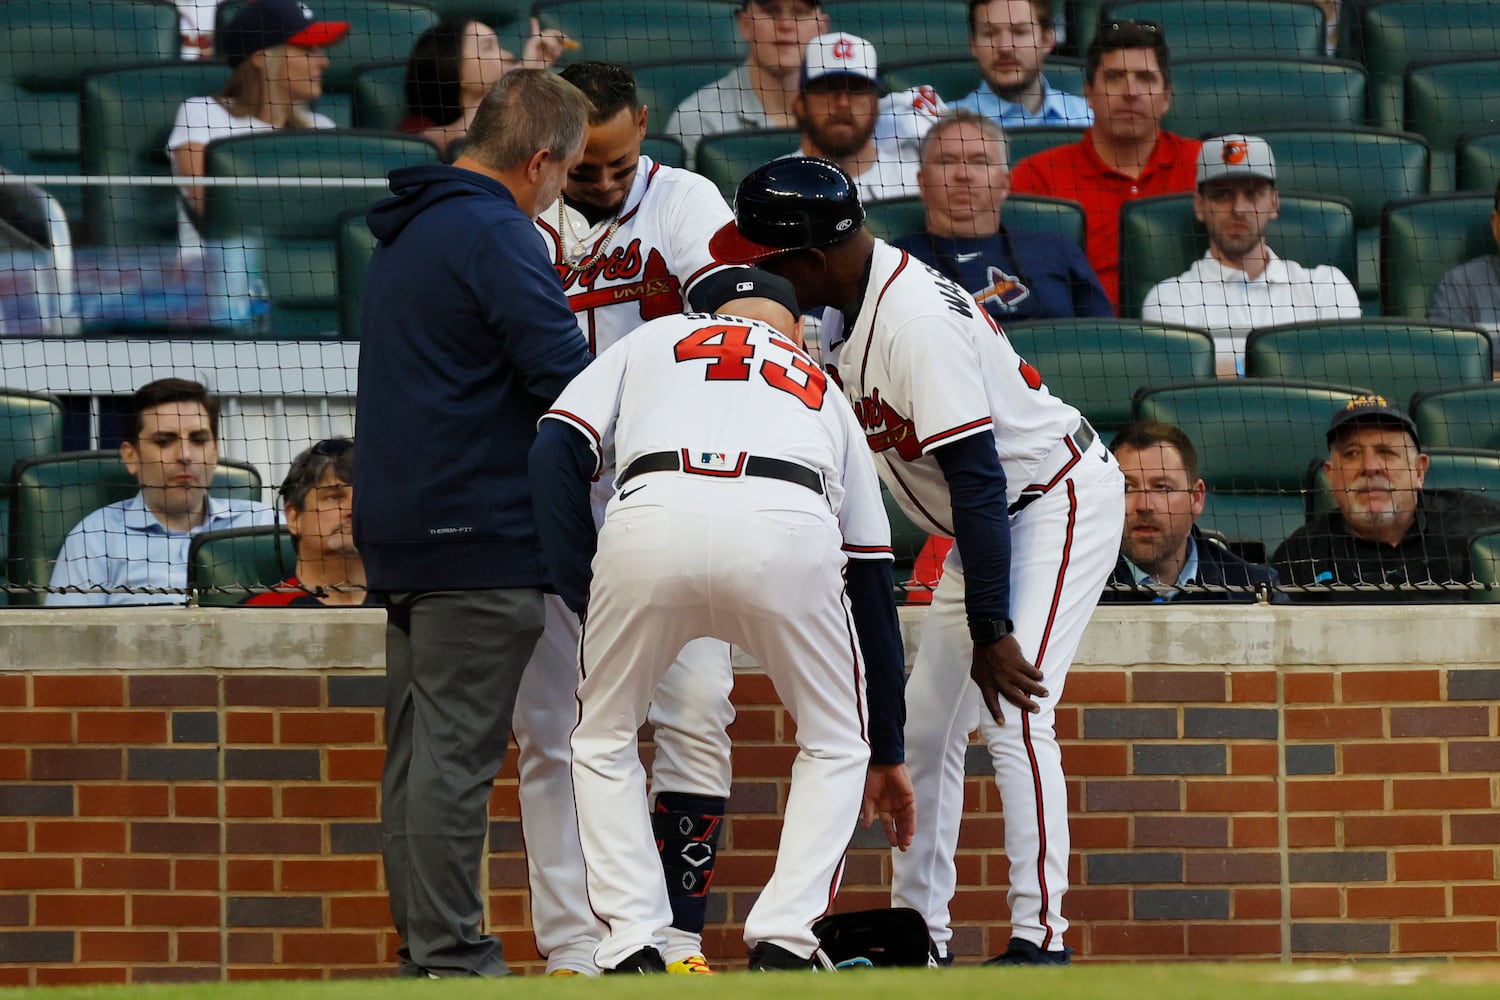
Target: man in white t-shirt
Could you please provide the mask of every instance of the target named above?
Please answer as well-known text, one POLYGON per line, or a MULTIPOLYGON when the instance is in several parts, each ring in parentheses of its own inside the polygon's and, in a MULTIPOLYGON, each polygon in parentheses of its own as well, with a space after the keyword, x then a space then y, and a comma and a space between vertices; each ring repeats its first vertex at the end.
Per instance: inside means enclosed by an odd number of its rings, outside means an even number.
POLYGON ((1243 368, 1245 336, 1254 328, 1322 319, 1360 317, 1361 309, 1357 293, 1346 276, 1337 267, 1325 265, 1309 268, 1277 256, 1266 243, 1265 232, 1279 212, 1275 161, 1268 142, 1258 137, 1231 134, 1204 141, 1199 157, 1193 210, 1208 232, 1209 250, 1183 274, 1159 283, 1148 294, 1141 310, 1145 320, 1206 329, 1215 336, 1220 374, 1228 374, 1243 368))
MULTIPOLYGON (((800 92, 792 106, 802 135, 800 154, 835 161, 855 179, 862 202, 919 195, 917 157, 905 154, 906 143, 878 143, 875 137, 882 87, 878 74, 874 45, 862 38, 841 32, 821 35, 808 44, 803 63, 800 92)), ((942 110, 940 99, 933 92, 928 99, 934 115, 942 110)))

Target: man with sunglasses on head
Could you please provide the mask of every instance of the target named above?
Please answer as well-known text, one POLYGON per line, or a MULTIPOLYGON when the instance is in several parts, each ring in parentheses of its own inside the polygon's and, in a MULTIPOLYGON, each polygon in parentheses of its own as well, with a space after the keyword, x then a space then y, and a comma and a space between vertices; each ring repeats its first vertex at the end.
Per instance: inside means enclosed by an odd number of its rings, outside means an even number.
POLYGON ((1087 219, 1087 254, 1112 303, 1119 307, 1119 218, 1121 206, 1130 199, 1193 190, 1200 143, 1162 130, 1161 122, 1171 106, 1172 92, 1169 49, 1160 25, 1150 21, 1101 20, 1086 51, 1084 95, 1095 115, 1094 123, 1079 142, 1043 151, 1020 161, 1012 175, 1013 191, 1070 199, 1083 204, 1087 219))
POLYGON ((1154 286, 1141 307, 1143 319, 1208 330, 1215 337, 1220 374, 1242 373, 1246 336, 1254 328, 1322 319, 1361 317, 1359 297, 1348 278, 1334 265, 1309 267, 1278 257, 1267 244, 1264 234, 1279 213, 1275 160, 1268 142, 1256 136, 1227 135, 1205 141, 1198 162, 1194 213, 1208 232, 1209 250, 1184 273, 1154 286))
POLYGON ((317 442, 294 459, 280 489, 287 528, 298 553, 293 573, 269 591, 253 594, 240 603, 247 606, 270 607, 356 606, 366 603, 365 570, 353 540, 352 523, 354 440, 339 436, 317 442))
POLYGON ((1010 193, 1008 143, 1004 132, 990 120, 969 110, 954 110, 944 114, 921 141, 918 181, 925 210, 925 230, 893 240, 893 245, 907 251, 964 287, 995 319, 1004 322, 1055 317, 1113 316, 1112 306, 1081 249, 1071 240, 1052 234, 1009 230, 1002 221, 1002 208, 1010 193))

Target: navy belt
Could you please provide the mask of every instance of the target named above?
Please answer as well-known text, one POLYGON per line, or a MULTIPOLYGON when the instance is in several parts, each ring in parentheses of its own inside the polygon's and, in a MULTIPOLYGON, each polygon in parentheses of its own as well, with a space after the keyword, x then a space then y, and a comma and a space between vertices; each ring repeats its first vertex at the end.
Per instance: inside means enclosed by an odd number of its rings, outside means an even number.
POLYGON ((1033 490, 1024 491, 1008 508, 1008 515, 1014 516, 1041 497, 1064 475, 1089 448, 1094 442, 1096 438, 1095 432, 1087 420, 1082 420, 1077 431, 1070 435, 1077 451, 1077 456, 1060 470, 1051 483, 1033 490))
MULTIPOLYGON (((747 456, 739 475, 780 480, 802 486, 820 495, 824 493, 823 483, 819 474, 810 468, 794 462, 762 456, 747 456)), ((702 471, 691 468, 684 470, 680 453, 672 450, 645 454, 633 461, 617 479, 617 486, 621 486, 639 475, 652 472, 677 471, 698 472, 705 475, 730 477, 736 473, 702 471)))

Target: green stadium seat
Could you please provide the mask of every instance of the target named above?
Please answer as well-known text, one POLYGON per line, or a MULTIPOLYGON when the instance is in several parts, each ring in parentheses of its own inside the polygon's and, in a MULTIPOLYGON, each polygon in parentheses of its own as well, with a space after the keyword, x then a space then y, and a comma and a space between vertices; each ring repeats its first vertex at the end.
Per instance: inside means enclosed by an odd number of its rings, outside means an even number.
POLYGON ((968 51, 968 6, 966 0, 925 0, 919 4, 906 0, 834 0, 825 7, 833 30, 846 32, 864 38, 873 44, 880 63, 964 56, 968 51))
POLYGON ((1405 76, 1405 125, 1409 130, 1423 134, 1432 147, 1432 189, 1439 192, 1453 189, 1455 180, 1456 148, 1465 134, 1495 130, 1500 124, 1500 57, 1485 59, 1456 60, 1412 66, 1405 76))
MULTIPOLYGON (((341 212, 366 208, 388 192, 381 186, 300 186, 296 187, 208 186, 202 230, 205 240, 231 247, 256 246, 262 258, 260 264, 272 308, 270 336, 283 337, 336 337, 339 324, 335 244, 341 212)), ((391 169, 438 162, 435 145, 417 137, 393 134, 312 130, 231 137, 209 143, 205 150, 206 174, 211 177, 384 179, 391 169)))
POLYGON ((1214 378, 1215 348, 1211 335, 1201 331, 1115 318, 1067 318, 1008 323, 1004 330, 1017 352, 1039 371, 1050 391, 1080 410, 1100 434, 1109 435, 1131 421, 1133 395, 1148 387, 1199 381, 1214 378))
POLYGON ((1326 455, 1325 431, 1331 415, 1352 396, 1370 393, 1362 388, 1246 379, 1174 386, 1141 392, 1135 400, 1135 418, 1175 424, 1193 441, 1200 457, 1200 471, 1209 491, 1201 525, 1218 532, 1242 551, 1253 552, 1257 542, 1269 553, 1304 521, 1303 476, 1309 461, 1326 455))
POLYGON ((875 202, 866 206, 866 227, 876 236, 888 242, 905 235, 922 231, 925 227, 925 210, 921 199, 917 195, 875 202))
POLYGON ((1082 59, 1094 32, 1094 27, 1111 0, 1065 0, 1061 3, 1054 3, 1054 16, 1063 20, 1067 26, 1066 41, 1059 44, 1059 52, 1082 59))
MULTIPOLYGON (((175 61, 148 65, 86 73, 81 82, 81 152, 84 172, 93 175, 171 176, 172 170, 166 147, 178 107, 189 98, 213 94, 221 90, 229 71, 220 63, 175 61)), ((88 242, 103 245, 174 244, 178 238, 176 207, 179 195, 176 186, 91 186, 82 191, 88 242)))
POLYGON ((1221 55, 1237 58, 1260 57, 1322 59, 1326 49, 1326 26, 1323 11, 1314 4, 1293 0, 1127 0, 1109 3, 1105 9, 1109 18, 1155 21, 1161 25, 1174 60, 1221 55))
MULTIPOLYGON (((888 63, 881 59, 879 70, 882 80, 890 92, 898 92, 919 86, 932 86, 943 100, 950 103, 968 94, 976 88, 981 78, 973 59, 966 56, 952 58, 920 60, 888 63)), ((1047 65, 1049 81, 1051 80, 1053 60, 1049 59, 1047 65)))
MULTIPOLYGON (((10 0, 0 5, 0 168, 27 174, 77 174, 81 172, 79 80, 87 71, 178 59, 181 41, 178 16, 174 5, 123 0, 10 0)), ((58 183, 48 188, 71 220, 83 215, 82 188, 58 183)))
POLYGON ((1012 170, 1025 158, 1048 149, 1081 141, 1087 129, 1083 127, 1061 126, 1038 126, 1011 130, 1006 133, 1009 149, 1009 159, 1012 170))
POLYGON ((511 47, 504 40, 507 34, 515 34, 525 29, 528 16, 533 5, 533 0, 420 0, 424 5, 431 8, 444 18, 463 17, 481 21, 502 35, 502 44, 511 47))
POLYGON ((668 166, 683 168, 687 166, 687 153, 680 140, 669 136, 647 136, 641 141, 641 152, 656 162, 668 166))
POLYGON ((679 104, 696 91, 724 77, 738 66, 741 60, 721 58, 717 59, 682 59, 632 66, 639 102, 648 108, 647 135, 664 135, 667 122, 679 104))
POLYGON ((1467 600, 1474 603, 1500 603, 1500 529, 1474 537, 1470 543, 1471 568, 1475 582, 1484 585, 1485 589, 1470 591, 1466 596, 1467 600))
MULTIPOLYGON (((10 579, 13 587, 47 586, 56 557, 69 530, 86 515, 99 507, 128 498, 140 490, 137 481, 128 473, 117 451, 89 451, 65 453, 18 462, 9 475, 12 504, 8 526, 10 579)), ((261 501, 263 484, 257 470, 250 464, 222 459, 210 490, 215 495, 261 501)), ((11 605, 39 606, 45 602, 43 593, 36 591, 11 593, 11 605)))
POLYGON ((1468 449, 1482 449, 1500 453, 1500 384, 1491 383, 1486 385, 1447 389, 1418 394, 1410 403, 1410 412, 1417 425, 1423 446, 1468 449))
POLYGON ((1449 269, 1473 257, 1496 252, 1489 222, 1493 207, 1493 194, 1464 193, 1436 195, 1387 204, 1381 216, 1381 273, 1386 276, 1381 289, 1381 304, 1384 315, 1425 318, 1433 291, 1449 269))
POLYGON ((1461 191, 1479 191, 1493 193, 1500 182, 1500 132, 1487 132, 1475 134, 1466 134, 1460 138, 1456 152, 1456 188, 1461 191))
POLYGON ((1246 377, 1366 385, 1400 406, 1417 393, 1469 383, 1487 384, 1491 381, 1493 367, 1490 337, 1479 328, 1462 328, 1397 318, 1317 321, 1257 329, 1249 334, 1246 347, 1246 377))
POLYGON ((1493 59, 1500 50, 1500 5, 1488 0, 1404 0, 1364 6, 1359 20, 1364 62, 1370 73, 1370 122, 1378 127, 1393 129, 1403 127, 1403 84, 1408 68, 1417 62, 1471 58, 1493 59))
MULTIPOLYGON (((0 389, 0 468, 11 470, 18 462, 61 452, 63 444, 63 409, 60 400, 49 394, 12 389, 0 389)), ((10 483, 7 470, 7 479, 0 481, 0 524, 8 524, 10 504, 10 483)), ((5 585, 5 540, 0 537, 0 588, 5 585)), ((0 590, 0 605, 7 603, 7 595, 0 590)))
POLYGON ((565 52, 558 65, 585 60, 605 60, 632 66, 664 62, 685 58, 734 61, 742 60, 745 52, 735 16, 739 4, 731 0, 577 0, 553 0, 536 4, 533 11, 545 28, 559 28, 580 44, 578 49, 565 52))
POLYGON ((296 547, 285 526, 273 524, 205 532, 194 536, 189 543, 187 585, 200 606, 222 606, 237 605, 258 588, 270 588, 293 574, 296 563, 296 547))
POLYGON ((369 265, 377 242, 368 227, 365 210, 356 209, 340 214, 338 221, 336 253, 339 327, 340 338, 359 340, 362 296, 369 265))
MULTIPOLYGON (((330 62, 323 76, 323 95, 316 103, 316 109, 334 120, 341 129, 353 126, 353 101, 355 77, 358 71, 369 64, 405 61, 419 35, 439 21, 439 14, 431 7, 412 0, 318 0, 313 6, 320 21, 348 21, 351 29, 344 40, 327 50, 330 62)), ((243 5, 243 0, 222 0, 216 14, 216 27, 226 24, 243 5)))
POLYGON ((698 172, 716 183, 727 201, 732 203, 739 182, 751 169, 799 149, 801 140, 799 131, 794 128, 765 128, 759 129, 727 132, 703 137, 699 144, 695 156, 695 167, 698 172))
MULTIPOLYGON (((1459 489, 1488 496, 1500 502, 1500 452, 1473 449, 1430 448, 1423 446, 1429 458, 1429 467, 1423 484, 1426 489, 1459 489)), ((1337 508, 1322 458, 1309 462, 1306 478, 1306 508, 1309 515, 1331 511, 1337 508)))
POLYGON ((1290 125, 1360 126, 1365 124, 1366 70, 1351 62, 1290 59, 1226 57, 1173 61, 1173 100, 1163 123, 1164 129, 1189 137, 1236 132, 1259 135, 1262 129, 1290 125))
MULTIPOLYGON (((1121 315, 1138 318, 1146 295, 1156 283, 1182 273, 1207 250, 1207 234, 1194 215, 1192 194, 1152 196, 1125 202, 1121 210, 1121 315)), ((1355 273, 1357 257, 1353 207, 1347 200, 1282 194, 1280 214, 1267 231, 1267 241, 1278 255, 1309 267, 1331 263, 1349 277, 1355 273)))
POLYGON ((355 128, 395 131, 406 116, 405 76, 406 70, 405 59, 359 66, 355 71, 352 80, 352 123, 355 128))
POLYGON ((1379 249, 1380 215, 1386 202, 1426 195, 1429 189, 1430 156, 1426 142, 1418 135, 1359 128, 1283 128, 1263 130, 1258 134, 1270 143, 1276 159, 1280 191, 1349 199, 1354 209, 1358 260, 1358 275, 1350 274, 1364 300, 1379 299, 1379 249))

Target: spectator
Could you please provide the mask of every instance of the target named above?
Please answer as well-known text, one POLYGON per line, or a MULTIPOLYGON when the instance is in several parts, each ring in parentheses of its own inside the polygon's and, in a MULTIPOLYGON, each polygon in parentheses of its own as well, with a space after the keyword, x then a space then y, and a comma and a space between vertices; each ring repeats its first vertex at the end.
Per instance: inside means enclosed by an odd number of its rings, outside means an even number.
POLYGON ((134 497, 105 506, 85 516, 66 536, 48 586, 69 593, 47 593, 47 606, 185 604, 190 537, 201 532, 273 523, 277 515, 267 504, 241 499, 219 499, 208 494, 219 460, 218 403, 199 382, 167 377, 142 386, 133 395, 120 449, 121 459, 142 488, 134 497))
POLYGON ((175 0, 179 18, 181 38, 181 58, 185 60, 211 59, 214 55, 213 34, 218 4, 217 0, 175 0))
POLYGON ((897 239, 893 243, 946 274, 970 292, 999 321, 1078 316, 1113 316, 1111 305, 1082 251, 1070 240, 1050 234, 1011 231, 1002 222, 1002 207, 1009 194, 1008 142, 1003 131, 989 119, 965 109, 947 112, 922 140, 918 182, 926 214, 926 231, 897 239))
POLYGON ((382 805, 383 856, 394 924, 400 936, 398 976, 497 976, 507 974, 500 941, 482 930, 484 910, 479 881, 493 780, 504 758, 517 686, 543 626, 543 571, 527 482, 527 454, 538 417, 588 361, 586 347, 531 219, 553 201, 582 155, 590 103, 575 87, 547 71, 518 69, 503 77, 481 104, 456 163, 408 167, 390 173, 392 197, 376 204, 367 216, 377 243, 365 288, 356 413, 362 449, 355 471, 354 530, 371 590, 388 609, 386 739, 382 805))
POLYGON ((1275 160, 1268 142, 1255 136, 1227 135, 1205 141, 1199 156, 1193 211, 1208 232, 1209 246, 1205 255, 1182 274, 1159 283, 1148 293, 1142 308, 1143 319, 1205 329, 1215 336, 1220 374, 1243 373, 1245 337, 1253 328, 1318 319, 1358 318, 1362 311, 1356 290, 1337 266, 1322 265, 1309 269, 1296 262, 1278 257, 1265 242, 1266 229, 1279 213, 1275 160))
MULTIPOLYGON (((1469 558, 1469 538, 1487 527, 1500 526, 1500 502, 1459 490, 1430 490, 1423 487, 1430 459, 1421 450, 1415 422, 1404 412, 1378 396, 1355 397, 1334 415, 1327 432, 1329 455, 1324 465, 1337 511, 1314 514, 1278 547, 1271 560, 1285 583, 1300 586, 1327 584, 1365 587, 1354 598, 1384 602, 1448 602, 1464 600, 1462 590, 1416 589, 1422 585, 1467 584, 1473 580, 1469 558)), ((1298 595, 1297 600, 1342 600, 1350 595, 1327 591, 1298 595)))
POLYGON ((854 179, 863 203, 918 194, 916 159, 903 157, 895 145, 878 145, 874 140, 881 90, 874 47, 864 39, 844 33, 819 35, 808 45, 803 65, 801 89, 792 106, 802 135, 800 154, 831 160, 845 169, 854 179))
POLYGON ((822 11, 821 0, 741 0, 736 17, 739 30, 749 49, 746 62, 731 73, 691 94, 671 113, 665 131, 681 140, 691 164, 699 141, 705 136, 740 130, 792 126, 797 124, 792 105, 799 93, 800 75, 805 49, 812 39, 828 30, 828 15, 822 11))
POLYGON ((1032 126, 1088 126, 1094 123, 1094 113, 1084 98, 1057 90, 1050 85, 1043 74, 1044 61, 1056 49, 1053 0, 969 0, 969 48, 983 78, 976 89, 951 105, 984 115, 1006 130, 1032 126))
MULTIPOLYGON (((1185 433, 1171 424, 1137 421, 1118 432, 1110 444, 1126 480, 1125 519, 1120 558, 1101 600, 1105 602, 1251 602, 1278 581, 1271 568, 1241 559, 1217 541, 1207 538, 1194 523, 1204 510, 1207 486, 1199 476, 1196 449, 1185 433)), ((1288 598, 1278 592, 1272 599, 1284 603, 1288 598)))
POLYGON ((251 606, 300 606, 313 607, 364 604, 367 596, 364 565, 354 544, 351 519, 353 490, 354 443, 350 438, 338 437, 317 442, 295 458, 280 489, 287 528, 297 549, 297 560, 293 575, 278 583, 273 591, 253 594, 240 603, 251 606))
MULTIPOLYGON (((176 175, 191 179, 205 174, 205 148, 211 141, 231 136, 282 129, 335 128, 333 120, 312 110, 310 104, 322 94, 322 75, 329 62, 324 49, 341 41, 349 30, 348 22, 320 22, 306 5, 290 0, 256 0, 243 6, 215 40, 215 49, 232 70, 229 80, 217 95, 191 98, 179 107, 166 145, 176 175)), ((184 205, 179 206, 179 230, 183 249, 193 250, 201 244, 193 220, 204 211, 203 187, 184 187, 184 205)))
POLYGON ((1046 150, 1022 160, 1013 171, 1013 191, 1064 198, 1080 202, 1086 210, 1088 230, 1086 253, 1112 303, 1119 307, 1119 213, 1124 202, 1137 197, 1192 191, 1200 143, 1162 130, 1160 124, 1172 101, 1170 52, 1160 25, 1147 21, 1112 20, 1101 22, 1086 52, 1084 93, 1096 119, 1080 142, 1046 150))
MULTIPOLYGON (((1429 310, 1429 318, 1436 321, 1473 324, 1485 327, 1493 336, 1500 335, 1500 256, 1489 254, 1471 260, 1448 271, 1435 291, 1429 310)), ((1497 184, 1493 210, 1490 217, 1491 230, 1498 248, 1500 245, 1500 184, 1497 184)))
POLYGON ((462 18, 446 18, 418 36, 407 62, 405 76, 406 116, 399 125, 401 131, 432 140, 447 159, 455 143, 463 139, 482 100, 494 83, 515 67, 548 69, 565 49, 568 36, 555 29, 542 30, 538 19, 531 17, 529 34, 519 62, 510 51, 502 48, 495 31, 480 21, 462 18))

